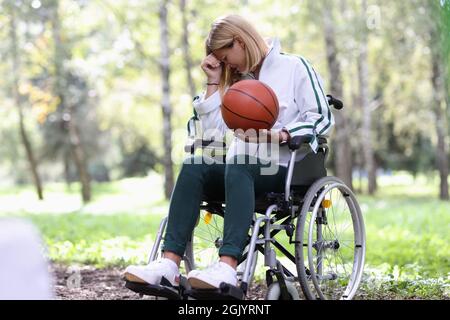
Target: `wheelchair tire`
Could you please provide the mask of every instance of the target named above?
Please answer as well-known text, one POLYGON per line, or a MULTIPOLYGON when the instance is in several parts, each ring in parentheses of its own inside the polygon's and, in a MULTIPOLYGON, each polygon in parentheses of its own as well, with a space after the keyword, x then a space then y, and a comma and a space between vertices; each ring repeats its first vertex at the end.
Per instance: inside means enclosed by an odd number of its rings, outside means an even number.
MULTIPOLYGON (((265 298, 267 300, 282 300, 280 285, 278 281, 274 282, 268 287, 267 292, 265 298)), ((293 283, 287 280, 286 285, 289 294, 291 298, 290 300, 300 300, 300 297, 297 289, 293 283)))
POLYGON ((338 178, 329 176, 319 179, 308 189, 298 218, 295 238, 296 242, 295 252, 297 270, 302 291, 308 299, 352 299, 358 289, 363 273, 365 254, 365 236, 364 223, 360 208, 352 191, 338 178), (344 209, 341 215, 337 213, 341 208, 344 209))

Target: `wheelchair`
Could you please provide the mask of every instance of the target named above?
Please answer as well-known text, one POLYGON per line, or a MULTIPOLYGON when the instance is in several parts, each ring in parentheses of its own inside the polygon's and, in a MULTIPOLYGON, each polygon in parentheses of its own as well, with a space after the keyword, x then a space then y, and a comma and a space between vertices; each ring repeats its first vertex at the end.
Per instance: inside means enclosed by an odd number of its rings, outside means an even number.
MULTIPOLYGON (((185 277, 181 277, 179 287, 172 287, 164 277, 159 285, 151 285, 126 282, 126 287, 142 295, 148 295, 168 299, 186 300, 193 299, 208 299, 241 300, 246 298, 254 276, 259 256, 264 259, 265 277, 267 288, 265 299, 271 300, 325 299, 338 300, 349 300, 354 297, 362 278, 363 273, 366 247, 364 223, 360 207, 354 194, 349 187, 336 177, 328 176, 325 164, 328 153, 327 139, 323 136, 318 139, 319 147, 317 153, 309 152, 300 161, 296 161, 298 151, 309 148, 310 137, 293 137, 289 144, 291 154, 285 182, 285 189, 283 193, 268 192, 255 200, 255 211, 249 232, 247 245, 241 259, 238 263, 238 285, 234 286, 224 283, 217 289, 191 289, 185 277)), ((204 267, 218 260, 218 251, 221 246, 223 231, 223 218, 226 210, 224 200, 204 198, 200 207, 201 211, 197 224, 187 245, 183 259, 184 268, 186 273, 194 269, 204 267)), ((162 238, 167 222, 167 217, 162 220, 149 258, 149 262, 158 258, 162 238)), ((204 149, 210 148, 214 150, 224 145, 215 141, 197 140, 187 148, 192 154, 198 146, 204 149)), ((342 108, 342 102, 328 95, 329 104, 338 109, 342 108)))

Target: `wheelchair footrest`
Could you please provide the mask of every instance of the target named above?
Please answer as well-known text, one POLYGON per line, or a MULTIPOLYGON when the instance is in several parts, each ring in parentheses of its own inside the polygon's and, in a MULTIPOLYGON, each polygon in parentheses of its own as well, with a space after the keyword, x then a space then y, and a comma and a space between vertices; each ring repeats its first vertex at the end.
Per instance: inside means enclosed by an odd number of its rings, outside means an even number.
POLYGON ((243 290, 238 287, 225 283, 221 283, 220 288, 216 289, 198 289, 192 288, 184 291, 184 295, 189 296, 195 299, 200 300, 243 300, 245 296, 243 290))
POLYGON ((170 300, 181 300, 181 297, 179 287, 172 286, 169 281, 163 278, 160 285, 156 285, 126 281, 125 287, 139 294, 153 296, 162 297, 166 298, 170 300))

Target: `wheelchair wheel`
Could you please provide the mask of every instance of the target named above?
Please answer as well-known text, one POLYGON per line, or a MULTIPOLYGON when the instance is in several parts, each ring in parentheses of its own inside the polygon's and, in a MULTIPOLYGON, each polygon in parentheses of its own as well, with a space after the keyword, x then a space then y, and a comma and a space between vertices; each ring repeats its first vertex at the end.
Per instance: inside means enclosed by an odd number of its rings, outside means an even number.
MULTIPOLYGON (((197 269, 204 269, 210 265, 218 261, 219 257, 218 253, 223 243, 223 217, 217 214, 213 214, 207 211, 202 210, 190 241, 187 243, 184 260, 185 271, 188 273, 192 270, 197 269)), ((258 251, 255 250, 251 267, 251 276, 249 280, 249 284, 251 283, 253 275, 257 265, 258 251)), ((243 260, 237 267, 237 274, 239 282, 242 278, 247 260, 243 260)), ((244 250, 244 255, 248 250, 248 245, 244 250)))
POLYGON ((315 182, 306 193, 297 223, 296 236, 296 262, 299 279, 303 292, 308 299, 352 299, 360 283, 363 272, 365 253, 365 235, 364 224, 360 208, 352 191, 340 180, 335 177, 324 177, 315 182))
POLYGON ((188 273, 192 270, 197 269, 203 269, 216 262, 219 258, 218 253, 223 241, 223 219, 220 215, 211 213, 207 211, 202 210, 197 221, 196 227, 195 227, 191 238, 187 245, 185 255, 185 263, 186 273, 188 273))

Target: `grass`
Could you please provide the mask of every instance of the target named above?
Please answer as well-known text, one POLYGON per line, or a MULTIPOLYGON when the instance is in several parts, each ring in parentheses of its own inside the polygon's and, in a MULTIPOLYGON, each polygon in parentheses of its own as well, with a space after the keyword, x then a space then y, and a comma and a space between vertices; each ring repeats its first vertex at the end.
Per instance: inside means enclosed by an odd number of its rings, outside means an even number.
POLYGON ((403 179, 380 181, 380 191, 374 197, 358 196, 365 220, 367 237, 367 260, 370 265, 377 266, 385 264, 398 267, 400 276, 415 275, 419 274, 424 277, 450 276, 450 202, 441 201, 437 199, 437 189, 426 183, 425 179, 413 180, 403 175, 403 179))
MULTIPOLYGON (((61 184, 47 185, 45 189, 45 201, 38 201, 30 187, 10 189, 0 189, 0 216, 19 217, 31 220, 40 230, 47 247, 47 254, 52 261, 68 264, 90 264, 100 267, 145 263, 161 220, 167 212, 169 202, 163 199, 161 177, 153 175, 145 178, 127 179, 93 186, 94 196, 93 202, 85 206, 81 204, 77 185, 70 190, 61 184)), ((438 299, 450 297, 450 203, 437 200, 436 183, 423 177, 415 180, 410 176, 401 173, 379 179, 379 191, 376 196, 357 195, 364 216, 367 236, 367 249, 365 275, 360 291, 360 298, 377 299, 381 297, 416 299, 438 299)), ((259 279, 263 277, 263 268, 259 267, 259 279)))
POLYGON ((415 179, 405 174, 397 174, 396 176, 380 179, 379 191, 372 197, 360 195, 358 197, 364 215, 367 237, 367 247, 365 280, 362 285, 362 289, 368 298, 376 298, 381 294, 395 297, 437 299, 450 298, 450 202, 440 201, 438 197, 438 181, 423 176, 415 179))

